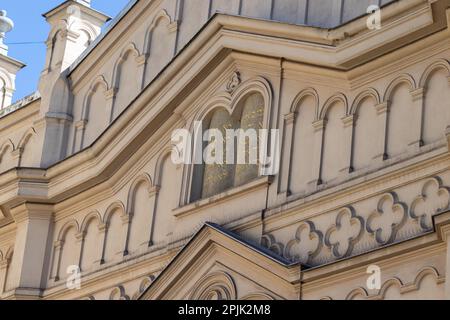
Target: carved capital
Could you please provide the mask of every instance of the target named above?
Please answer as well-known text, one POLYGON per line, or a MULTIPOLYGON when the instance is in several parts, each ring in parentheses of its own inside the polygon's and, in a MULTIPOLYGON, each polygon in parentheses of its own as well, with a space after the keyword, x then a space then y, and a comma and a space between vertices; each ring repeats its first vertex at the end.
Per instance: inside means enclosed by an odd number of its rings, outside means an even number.
POLYGON ((64 243, 64 241, 62 240, 57 240, 59 241, 55 241, 53 245, 55 250, 59 250, 63 247, 64 243))
POLYGON ((105 92, 105 98, 108 100, 115 98, 116 94, 117 94, 118 90, 117 88, 112 88, 106 91, 105 92))
POLYGON ((343 118, 342 119, 342 120, 344 127, 352 127, 354 123, 355 118, 354 115, 351 115, 347 116, 343 118))
POLYGON ((386 101, 386 102, 381 103, 375 106, 377 111, 378 116, 379 115, 386 114, 388 111, 390 103, 390 101, 386 101))
POLYGON ((144 65, 146 63, 149 56, 148 54, 142 54, 137 57, 136 56, 136 61, 138 65, 139 66, 144 65))
POLYGON ((16 223, 32 220, 43 220, 48 221, 53 218, 53 206, 46 204, 29 203, 25 203, 11 209, 10 212, 16 223))
POLYGON ((88 121, 84 119, 84 120, 77 121, 75 124, 75 128, 78 130, 82 130, 85 129, 86 125, 87 125, 88 121))
POLYGON ((325 120, 319 120, 312 123, 313 127, 316 132, 318 131, 322 131, 324 130, 327 123, 327 121, 325 120))
POLYGON ((286 124, 292 124, 294 123, 296 118, 296 115, 293 111, 292 113, 286 114, 284 117, 286 124))
POLYGON ((416 101, 423 100, 425 92, 425 89, 423 88, 419 88, 412 91, 411 92, 412 97, 414 102, 416 101))

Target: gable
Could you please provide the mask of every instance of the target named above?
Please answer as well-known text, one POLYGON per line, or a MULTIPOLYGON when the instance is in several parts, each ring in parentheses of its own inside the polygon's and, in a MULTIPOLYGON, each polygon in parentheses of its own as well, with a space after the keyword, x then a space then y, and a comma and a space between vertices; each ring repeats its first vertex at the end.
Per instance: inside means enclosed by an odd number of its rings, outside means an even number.
POLYGON ((184 300, 191 300, 224 299, 228 300, 247 299, 295 299, 298 294, 298 287, 300 279, 301 266, 290 262, 263 248, 250 243, 234 233, 226 230, 214 224, 207 223, 203 227, 169 264, 141 297, 140 300, 165 300, 169 299, 184 300))

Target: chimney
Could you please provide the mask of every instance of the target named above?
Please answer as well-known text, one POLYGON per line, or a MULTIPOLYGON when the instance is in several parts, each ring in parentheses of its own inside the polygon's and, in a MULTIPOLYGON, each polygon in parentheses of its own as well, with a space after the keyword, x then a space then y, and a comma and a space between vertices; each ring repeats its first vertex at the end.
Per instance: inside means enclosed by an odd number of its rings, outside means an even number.
POLYGON ((18 61, 12 58, 8 57, 8 48, 4 42, 5 36, 9 32, 13 29, 14 25, 13 21, 7 17, 7 12, 1 9, 0 14, 0 116, 3 112, 2 111, 11 104, 13 94, 15 90, 15 80, 17 72, 25 66, 25 65, 18 61))

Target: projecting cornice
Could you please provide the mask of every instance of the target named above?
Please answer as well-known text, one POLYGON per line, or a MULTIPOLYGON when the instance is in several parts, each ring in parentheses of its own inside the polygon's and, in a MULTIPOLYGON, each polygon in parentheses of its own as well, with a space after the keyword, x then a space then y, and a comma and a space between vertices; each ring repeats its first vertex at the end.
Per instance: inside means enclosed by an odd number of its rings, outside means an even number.
MULTIPOLYGON (((333 29, 328 29, 263 20, 231 15, 215 14, 192 40, 177 56, 176 60, 179 60, 220 37, 222 46, 228 49, 254 53, 258 47, 258 54, 274 57, 278 56, 279 52, 283 52, 283 58, 295 62, 314 65, 342 70, 349 70, 438 31, 446 28, 448 24, 447 11, 448 4, 446 0, 410 0, 394 2, 382 9, 382 28, 378 30, 368 30, 367 25, 367 15, 333 29)), ((110 33, 105 36, 86 56, 71 69, 72 78, 79 82, 97 65, 101 65, 101 59, 107 59, 108 53, 115 45, 116 37, 121 37, 126 30, 122 25, 133 23, 130 16, 137 13, 129 12, 110 33)), ((74 88, 78 83, 74 82, 74 88)))
MULTIPOLYGON (((447 1, 438 1, 412 0, 395 3, 385 8, 383 12, 386 19, 384 27, 378 31, 358 31, 366 23, 364 17, 334 30, 320 29, 226 15, 216 15, 211 21, 183 51, 142 92, 128 107, 126 111, 89 147, 67 159, 47 169, 15 169, 0 175, 1 194, 0 205, 7 203, 12 204, 26 200, 26 196, 33 195, 32 201, 58 203, 105 182, 112 188, 115 181, 112 177, 119 176, 127 170, 126 163, 131 157, 135 156, 145 143, 158 143, 156 132, 164 132, 180 120, 173 114, 175 110, 195 88, 199 87, 212 71, 227 59, 231 63, 236 57, 257 56, 266 67, 277 72, 287 64, 293 68, 309 67, 312 63, 322 65, 317 70, 327 70, 337 77, 344 79, 349 76, 347 71, 336 69, 363 64, 366 72, 378 68, 367 61, 396 49, 398 45, 416 41, 426 35, 447 28, 447 1), (14 189, 19 184, 20 194, 16 194, 14 189), (38 188, 37 192, 28 192, 29 188, 38 188)), ((91 62, 100 64, 93 56, 83 62, 74 72, 79 73, 87 72, 91 62)), ((438 33, 437 37, 448 38, 448 31, 438 33)), ((418 51, 417 46, 413 48, 402 47, 401 51, 410 50, 418 51)))

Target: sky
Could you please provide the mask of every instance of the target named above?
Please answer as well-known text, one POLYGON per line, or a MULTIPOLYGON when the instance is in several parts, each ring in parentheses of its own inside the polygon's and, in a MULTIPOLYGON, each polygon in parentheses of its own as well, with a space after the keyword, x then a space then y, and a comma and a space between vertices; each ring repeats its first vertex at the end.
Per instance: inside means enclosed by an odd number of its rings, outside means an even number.
MULTIPOLYGON (((0 10, 7 10, 7 16, 14 20, 15 25, 14 29, 6 35, 5 43, 9 46, 8 56, 16 59, 28 65, 18 73, 16 81, 16 91, 12 100, 16 101, 23 97, 36 91, 38 81, 40 74, 44 67, 46 48, 44 41, 46 40, 50 27, 41 15, 65 1, 61 0, 0 0, 0 10)), ((114 18, 127 4, 129 0, 91 0, 92 7, 114 18)))

